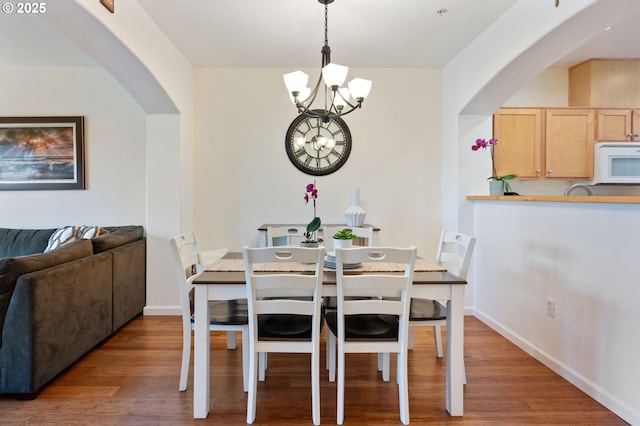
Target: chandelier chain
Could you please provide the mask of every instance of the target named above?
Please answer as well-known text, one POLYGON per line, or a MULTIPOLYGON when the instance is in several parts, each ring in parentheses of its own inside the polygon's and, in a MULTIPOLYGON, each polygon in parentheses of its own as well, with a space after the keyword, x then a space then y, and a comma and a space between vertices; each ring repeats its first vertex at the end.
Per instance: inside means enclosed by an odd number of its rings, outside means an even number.
POLYGON ((328 46, 328 3, 325 3, 325 16, 324 35, 324 45, 327 46, 328 46))

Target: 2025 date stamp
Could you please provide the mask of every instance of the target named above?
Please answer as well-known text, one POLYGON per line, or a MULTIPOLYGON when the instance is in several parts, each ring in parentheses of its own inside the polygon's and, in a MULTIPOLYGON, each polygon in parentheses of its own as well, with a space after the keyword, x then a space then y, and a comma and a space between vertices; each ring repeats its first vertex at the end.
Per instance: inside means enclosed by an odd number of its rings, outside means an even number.
POLYGON ((3 13, 8 14, 42 14, 46 13, 47 7, 46 2, 4 2, 1 8, 3 13))

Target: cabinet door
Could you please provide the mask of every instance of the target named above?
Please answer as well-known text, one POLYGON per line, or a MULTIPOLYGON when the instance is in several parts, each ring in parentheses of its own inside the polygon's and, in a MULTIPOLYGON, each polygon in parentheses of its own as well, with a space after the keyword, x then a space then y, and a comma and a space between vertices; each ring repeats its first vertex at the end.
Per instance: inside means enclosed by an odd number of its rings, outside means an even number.
POLYGON ((632 111, 624 109, 601 109, 597 111, 597 126, 596 141, 632 141, 632 111))
POLYGON ((593 174, 594 115, 594 109, 548 109, 545 115, 545 147, 546 159, 545 178, 571 179, 591 179, 593 174))
POLYGON ((514 173, 519 179, 536 179, 540 177, 542 169, 542 125, 543 117, 541 109, 528 108, 516 109, 502 108, 493 117, 493 133, 498 142, 494 150, 494 159, 497 175, 502 176, 514 173))
POLYGON ((632 140, 635 141, 640 141, 640 110, 633 110, 632 113, 632 140))

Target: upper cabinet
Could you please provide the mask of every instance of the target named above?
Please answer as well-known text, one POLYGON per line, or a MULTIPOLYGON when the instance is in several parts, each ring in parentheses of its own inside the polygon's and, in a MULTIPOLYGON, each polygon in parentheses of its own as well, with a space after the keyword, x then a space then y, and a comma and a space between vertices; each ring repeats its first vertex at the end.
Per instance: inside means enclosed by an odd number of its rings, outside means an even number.
POLYGON ((593 109, 564 108, 545 109, 533 108, 502 108, 493 116, 494 136, 498 141, 494 151, 496 169, 498 176, 514 174, 520 179, 591 179, 593 174, 593 150, 595 113, 593 109))
POLYGON ((595 112, 591 109, 560 108, 562 109, 545 109, 545 177, 550 178, 575 179, 591 179, 593 175, 593 154, 595 112))
POLYGON ((627 142, 635 142, 640 141, 640 110, 620 109, 597 109, 596 141, 627 142))
POLYGON ((569 69, 569 105, 574 107, 623 108, 640 108, 640 59, 590 59, 569 69))
POLYGON ((514 174, 520 179, 537 179, 541 177, 543 164, 542 160, 543 138, 543 110, 534 108, 521 108, 517 109, 503 108, 494 115, 493 124, 493 137, 499 140, 494 150, 494 160, 497 176, 514 174))

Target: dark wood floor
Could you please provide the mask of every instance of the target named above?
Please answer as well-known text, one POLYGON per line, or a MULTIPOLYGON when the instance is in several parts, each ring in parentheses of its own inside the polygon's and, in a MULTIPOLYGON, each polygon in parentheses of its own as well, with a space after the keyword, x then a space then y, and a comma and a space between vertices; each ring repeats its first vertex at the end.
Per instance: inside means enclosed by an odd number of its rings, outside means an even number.
MULTIPOLYGON (((181 326, 179 317, 138 317, 101 346, 84 357, 55 380, 34 401, 19 401, 9 397, 0 397, 0 425, 186 425, 201 424, 244 425, 246 418, 246 394, 242 391, 241 372, 241 349, 226 351, 224 334, 215 332, 212 341, 212 372, 211 411, 207 420, 193 420, 192 379, 186 392, 178 392, 181 345, 181 326)), ((410 355, 410 424, 513 425, 622 425, 626 423, 473 317, 465 317, 465 357, 468 383, 465 387, 464 417, 449 417, 444 408, 444 361, 435 358, 431 330, 425 327, 416 333, 415 348, 410 355)), ((266 382, 259 383, 256 425, 312 425, 310 399, 309 356, 271 354, 266 382)), ((394 372, 390 382, 382 382, 376 370, 375 356, 366 354, 347 355, 345 425, 400 425, 394 372)), ((336 386, 323 379, 321 392, 322 424, 336 424, 336 386)))

